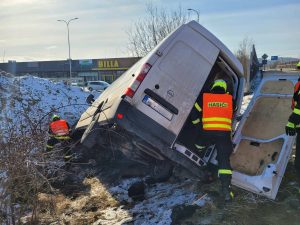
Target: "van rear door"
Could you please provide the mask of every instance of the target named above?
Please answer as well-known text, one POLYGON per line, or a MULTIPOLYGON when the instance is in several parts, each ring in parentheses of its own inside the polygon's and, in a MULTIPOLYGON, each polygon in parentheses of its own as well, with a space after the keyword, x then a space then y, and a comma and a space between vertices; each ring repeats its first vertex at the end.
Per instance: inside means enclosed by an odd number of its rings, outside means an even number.
POLYGON ((254 95, 234 135, 233 141, 236 145, 234 152, 231 156, 231 164, 234 171, 232 182, 235 185, 247 190, 272 199, 275 199, 291 153, 294 138, 285 135, 285 128, 288 118, 291 113, 290 105, 293 92, 293 86, 297 80, 297 77, 287 76, 271 76, 262 80, 260 85, 254 95))
POLYGON ((204 84, 219 54, 219 49, 208 40, 202 36, 200 32, 196 31, 187 25, 183 25, 177 36, 171 40, 167 38, 165 41, 170 42, 161 54, 154 64, 136 93, 133 100, 133 104, 142 112, 176 135, 178 135, 204 84))

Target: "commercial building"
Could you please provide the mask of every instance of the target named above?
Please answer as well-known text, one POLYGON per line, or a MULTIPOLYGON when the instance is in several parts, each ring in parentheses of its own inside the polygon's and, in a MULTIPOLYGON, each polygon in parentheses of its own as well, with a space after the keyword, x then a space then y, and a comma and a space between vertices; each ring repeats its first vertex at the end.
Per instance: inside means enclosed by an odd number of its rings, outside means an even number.
MULTIPOLYGON (((117 58, 95 59, 71 60, 72 70, 72 82, 82 82, 98 80, 102 80, 106 81, 110 83, 116 79, 136 62, 141 58, 135 57, 128 58, 117 58)), ((44 61, 22 62, 10 61, 7 63, 0 63, 0 70, 2 70, 17 76, 20 76, 28 74, 44 78, 55 80, 67 80, 70 78, 69 67, 69 60, 61 60, 59 61, 44 61)))

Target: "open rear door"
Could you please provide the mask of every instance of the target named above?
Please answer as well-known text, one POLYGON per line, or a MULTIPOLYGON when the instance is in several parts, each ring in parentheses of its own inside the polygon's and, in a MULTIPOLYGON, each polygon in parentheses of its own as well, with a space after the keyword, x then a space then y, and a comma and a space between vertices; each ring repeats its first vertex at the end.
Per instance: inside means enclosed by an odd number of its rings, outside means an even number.
POLYGON ((275 75, 263 79, 260 85, 257 89, 242 119, 239 124, 234 136, 233 141, 236 146, 231 157, 231 164, 234 171, 233 174, 232 184, 247 190, 272 199, 275 199, 291 153, 294 137, 285 136, 285 128, 288 118, 292 111, 290 107, 293 91, 293 87, 297 80, 296 76, 275 76, 275 75))

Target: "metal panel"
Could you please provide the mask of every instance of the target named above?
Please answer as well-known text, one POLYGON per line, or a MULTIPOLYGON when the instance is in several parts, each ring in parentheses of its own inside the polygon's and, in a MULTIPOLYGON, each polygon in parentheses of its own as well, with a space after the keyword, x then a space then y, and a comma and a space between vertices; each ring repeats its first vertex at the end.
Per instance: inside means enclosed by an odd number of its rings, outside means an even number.
POLYGON ((289 116, 291 112, 290 106, 292 95, 293 85, 297 80, 297 76, 279 76, 273 75, 263 79, 260 85, 254 95, 234 135, 233 141, 236 145, 234 152, 231 157, 231 163, 234 171, 232 183, 237 186, 268 198, 275 199, 291 153, 294 140, 294 137, 286 136, 284 128, 289 116))
POLYGON ((168 46, 162 53, 162 55, 155 63, 136 94, 139 102, 136 103, 137 108, 154 120, 159 122, 166 128, 175 134, 178 135, 190 111, 204 84, 219 53, 219 49, 217 48, 199 33, 187 26, 181 27, 181 32, 171 41, 167 39, 164 41, 169 42, 168 46), (144 104, 140 104, 143 97, 144 87, 149 88, 161 97, 178 109, 179 113, 173 116, 171 121, 168 120, 162 117, 153 110, 149 109, 149 107, 145 108, 144 104))

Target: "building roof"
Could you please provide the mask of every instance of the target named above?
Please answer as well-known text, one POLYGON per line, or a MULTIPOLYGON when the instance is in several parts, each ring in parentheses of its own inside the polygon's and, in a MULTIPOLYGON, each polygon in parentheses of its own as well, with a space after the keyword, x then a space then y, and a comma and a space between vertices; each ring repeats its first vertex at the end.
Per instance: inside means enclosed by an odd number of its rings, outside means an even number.
MULTIPOLYGON (((111 70, 126 70, 130 67, 141 58, 137 57, 129 57, 127 58, 114 58, 96 59, 92 59, 72 60, 72 71, 75 72, 98 70, 108 71, 111 70)), ((47 72, 69 71, 69 60, 58 60, 56 61, 40 61, 22 62, 10 61, 7 63, 0 63, 0 69, 9 72, 17 74, 18 73, 24 73, 47 72)))

